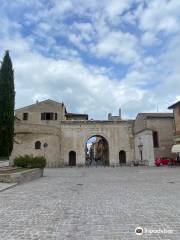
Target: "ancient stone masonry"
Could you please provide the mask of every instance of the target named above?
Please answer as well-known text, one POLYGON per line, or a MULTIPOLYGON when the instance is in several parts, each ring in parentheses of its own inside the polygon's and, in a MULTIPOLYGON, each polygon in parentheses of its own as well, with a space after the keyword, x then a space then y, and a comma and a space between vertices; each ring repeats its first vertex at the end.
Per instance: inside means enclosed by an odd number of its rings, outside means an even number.
MULTIPOLYGON (((150 114, 145 118, 138 115, 136 120, 123 120, 120 112, 119 116, 112 116, 110 113, 108 120, 88 120, 88 114, 82 114, 68 113, 64 104, 51 100, 45 100, 20 109, 16 109, 15 138, 14 147, 11 158, 13 162, 14 157, 19 155, 30 154, 37 156, 45 156, 47 160, 47 167, 57 167, 69 165, 85 165, 87 148, 86 144, 89 139, 94 136, 98 136, 102 139, 107 142, 108 151, 103 150, 104 158, 108 157, 109 165, 131 164, 135 159, 140 160, 139 149, 139 138, 143 143, 143 159, 147 161, 148 164, 152 165, 157 154, 163 155, 164 154, 169 156, 171 154, 170 150, 173 139, 172 129, 173 123, 173 119, 172 114, 167 114, 159 115, 158 113, 150 114), (159 145, 156 149, 153 145, 153 131, 157 131, 159 141, 159 145), (37 141, 40 147, 36 147, 37 141)), ((99 142, 98 151, 96 154, 100 153, 102 149, 102 142, 99 142)))
POLYGON ((180 144, 180 101, 177 102, 169 107, 169 109, 173 109, 174 121, 174 143, 176 144, 180 144))

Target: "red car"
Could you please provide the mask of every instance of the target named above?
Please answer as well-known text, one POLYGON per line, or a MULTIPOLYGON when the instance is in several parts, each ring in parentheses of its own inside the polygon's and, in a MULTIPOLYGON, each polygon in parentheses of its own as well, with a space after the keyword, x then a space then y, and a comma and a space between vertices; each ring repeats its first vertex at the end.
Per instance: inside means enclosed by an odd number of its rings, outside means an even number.
POLYGON ((175 159, 161 158, 156 158, 155 160, 155 164, 156 166, 167 165, 176 165, 177 161, 175 159))

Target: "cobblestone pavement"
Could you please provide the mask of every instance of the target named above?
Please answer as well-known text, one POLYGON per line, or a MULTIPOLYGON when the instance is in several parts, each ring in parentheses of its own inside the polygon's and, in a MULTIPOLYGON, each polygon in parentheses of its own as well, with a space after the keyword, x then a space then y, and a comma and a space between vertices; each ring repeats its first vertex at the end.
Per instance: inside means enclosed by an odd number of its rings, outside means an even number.
POLYGON ((142 167, 121 167, 113 168, 93 167, 91 168, 79 168, 47 169, 45 172, 45 177, 16 187, 0 193, 0 240, 15 240, 28 239, 53 240, 57 239, 64 240, 68 239, 77 240, 105 240, 157 239, 176 239, 180 240, 180 168, 158 167, 150 168, 142 167), (166 234, 162 233, 147 233, 142 236, 136 236, 135 229, 138 225, 149 230, 170 230, 174 232, 166 234))
POLYGON ((4 183, 0 182, 0 192, 4 191, 8 189, 16 186, 18 184, 16 183, 4 183))

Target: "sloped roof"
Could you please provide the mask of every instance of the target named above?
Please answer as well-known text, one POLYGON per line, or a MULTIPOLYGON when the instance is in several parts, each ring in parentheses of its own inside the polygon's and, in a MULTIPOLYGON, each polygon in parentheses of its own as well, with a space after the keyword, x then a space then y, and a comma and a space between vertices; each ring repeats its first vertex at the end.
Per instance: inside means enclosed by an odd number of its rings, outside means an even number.
POLYGON ((65 104, 49 99, 41 101, 40 101, 30 105, 20 108, 16 109, 17 110, 21 110, 30 108, 38 105, 39 104, 48 102, 61 105, 62 106, 65 104))
POLYGON ((177 106, 180 105, 180 101, 177 102, 172 105, 167 108, 169 109, 173 109, 177 106))

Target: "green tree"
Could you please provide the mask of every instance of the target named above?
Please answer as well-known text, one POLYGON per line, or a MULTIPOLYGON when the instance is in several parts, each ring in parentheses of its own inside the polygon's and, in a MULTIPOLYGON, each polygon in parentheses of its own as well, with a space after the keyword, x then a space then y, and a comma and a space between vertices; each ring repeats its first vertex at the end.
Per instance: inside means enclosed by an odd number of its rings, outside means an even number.
POLYGON ((9 55, 9 51, 6 51, 1 65, 0 72, 0 158, 6 157, 10 157, 13 147, 14 127, 14 107, 15 100, 14 79, 14 73, 12 64, 11 59, 9 55))

